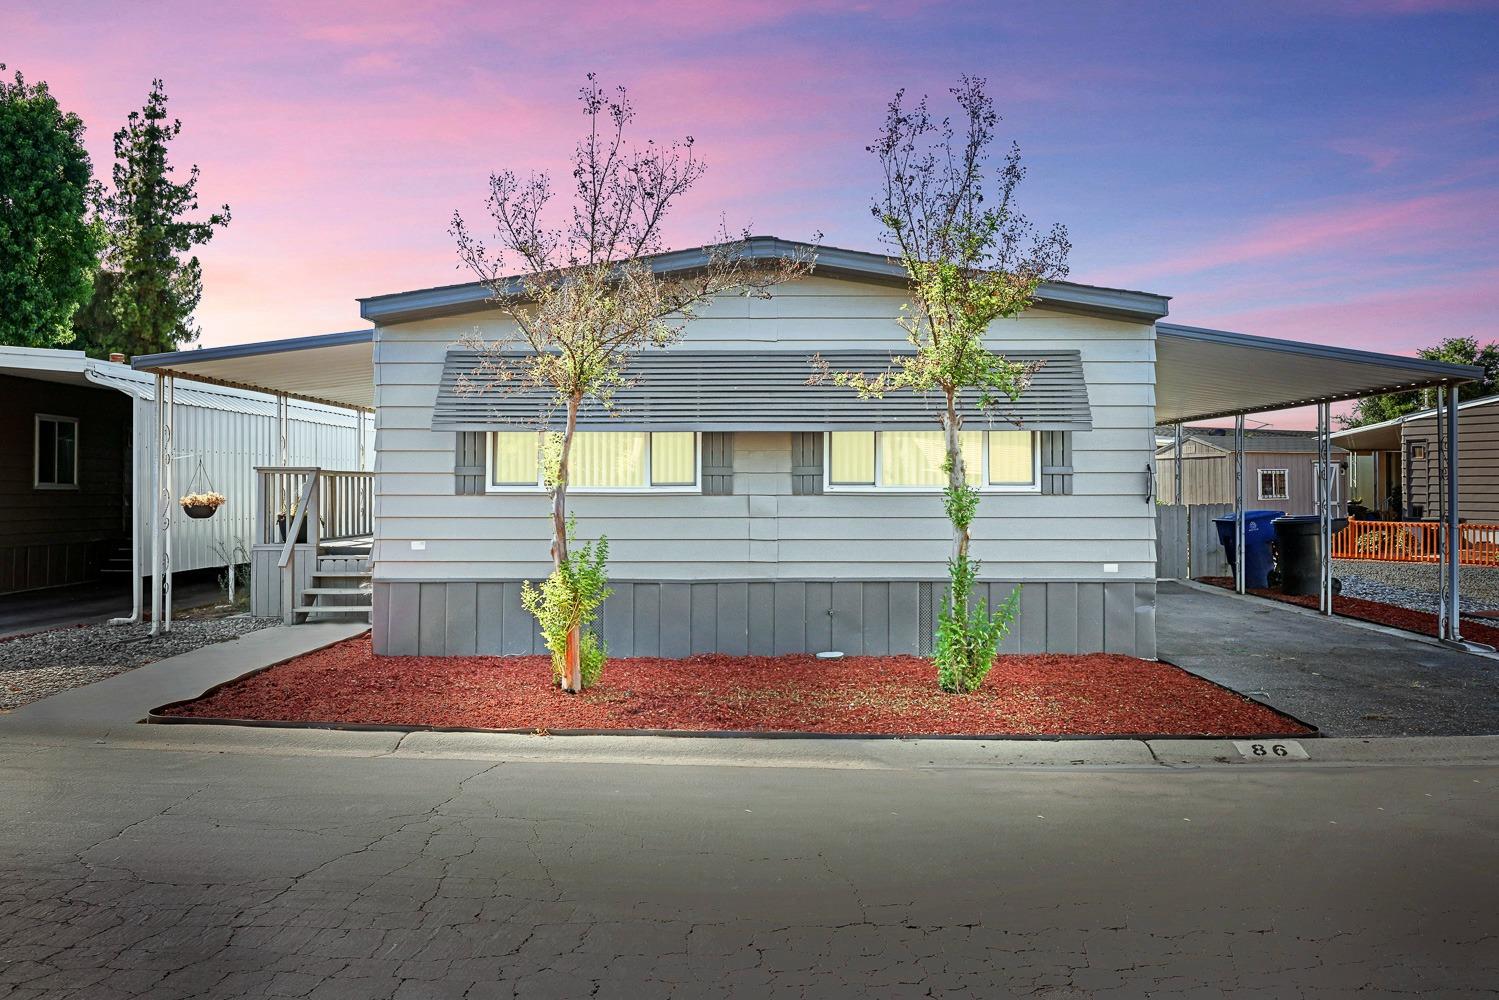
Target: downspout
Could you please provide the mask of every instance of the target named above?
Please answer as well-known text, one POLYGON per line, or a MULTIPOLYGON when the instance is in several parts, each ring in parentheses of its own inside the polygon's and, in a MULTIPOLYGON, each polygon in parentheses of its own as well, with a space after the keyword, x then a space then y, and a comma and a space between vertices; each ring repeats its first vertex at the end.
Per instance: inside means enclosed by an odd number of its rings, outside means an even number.
POLYGON ((143 501, 142 489, 146 478, 143 474, 142 461, 141 409, 144 398, 141 387, 128 387, 102 376, 92 363, 86 363, 83 370, 86 381, 121 392, 131 399, 131 420, 130 424, 132 481, 131 522, 131 574, 132 608, 129 617, 117 617, 109 620, 108 625, 138 624, 142 619, 143 609, 143 595, 141 561, 143 555, 139 527, 143 501))

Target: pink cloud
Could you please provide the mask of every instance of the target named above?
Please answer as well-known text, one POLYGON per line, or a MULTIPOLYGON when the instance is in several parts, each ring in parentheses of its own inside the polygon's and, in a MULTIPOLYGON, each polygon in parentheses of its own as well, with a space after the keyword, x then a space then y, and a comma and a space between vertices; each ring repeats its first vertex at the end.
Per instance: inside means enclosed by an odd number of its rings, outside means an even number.
POLYGON ((1483 229, 1496 213, 1495 193, 1487 190, 1430 193, 1404 197, 1365 197, 1329 207, 1289 213, 1249 225, 1242 233, 1213 238, 1189 250, 1133 267, 1134 280, 1151 280, 1264 261, 1282 261, 1351 248, 1360 249, 1378 243, 1405 253, 1451 248, 1483 229))

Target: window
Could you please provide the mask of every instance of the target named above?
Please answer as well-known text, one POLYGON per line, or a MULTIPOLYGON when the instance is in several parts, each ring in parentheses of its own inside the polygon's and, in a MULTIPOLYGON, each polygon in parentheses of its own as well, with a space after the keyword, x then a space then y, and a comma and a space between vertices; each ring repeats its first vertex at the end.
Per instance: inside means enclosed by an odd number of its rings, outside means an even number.
MULTIPOLYGON (((695 432, 578 432, 574 435, 569 464, 569 489, 579 491, 698 490, 698 441, 695 432)), ((530 491, 544 488, 541 455, 543 434, 527 431, 489 433, 488 480, 490 491, 530 491)))
POLYGON ((61 489, 75 489, 78 485, 78 423, 77 418, 37 414, 35 420, 35 468, 34 485, 38 488, 61 489))
POLYGON ((1288 473, 1286 469, 1260 469, 1259 474, 1259 483, 1258 500, 1284 500, 1289 499, 1288 485, 1288 473))
MULTIPOLYGON (((942 468, 945 452, 943 431, 837 431, 828 433, 825 460, 826 487, 830 490, 940 490, 947 480, 942 468)), ((1034 431, 960 431, 967 482, 980 489, 1001 492, 1036 492, 1039 488, 1039 452, 1034 431)))

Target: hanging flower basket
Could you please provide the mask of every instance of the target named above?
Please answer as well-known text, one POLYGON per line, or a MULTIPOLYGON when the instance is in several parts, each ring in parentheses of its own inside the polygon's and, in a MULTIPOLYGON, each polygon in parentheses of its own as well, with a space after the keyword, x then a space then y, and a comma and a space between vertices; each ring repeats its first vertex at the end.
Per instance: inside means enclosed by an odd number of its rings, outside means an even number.
POLYGON ((182 497, 179 501, 185 513, 191 518, 200 519, 212 517, 222 505, 226 503, 226 498, 221 494, 214 492, 190 493, 182 497))

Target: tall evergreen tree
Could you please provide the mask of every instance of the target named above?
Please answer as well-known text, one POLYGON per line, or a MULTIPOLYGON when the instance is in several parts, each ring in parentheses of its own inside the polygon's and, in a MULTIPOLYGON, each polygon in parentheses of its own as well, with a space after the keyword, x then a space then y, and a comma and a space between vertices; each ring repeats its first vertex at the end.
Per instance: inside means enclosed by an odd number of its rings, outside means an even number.
POLYGON ((100 213, 109 237, 95 302, 79 314, 77 327, 83 349, 98 357, 116 351, 130 356, 175 350, 196 339, 200 332, 192 317, 202 295, 201 264, 192 249, 210 241, 216 228, 229 224, 229 205, 199 221, 186 217, 200 208, 196 190, 200 168, 192 166, 186 182, 175 182, 167 145, 181 133, 181 120, 168 119, 163 81, 155 79, 144 108, 129 114, 126 125, 114 134, 113 190, 100 201, 100 213))
POLYGON ((62 346, 73 339, 71 321, 78 308, 90 298, 101 240, 99 228, 87 216, 93 182, 91 163, 82 143, 84 127, 77 115, 63 112, 44 82, 28 86, 18 71, 10 84, 0 77, 0 344, 42 347, 62 346))

